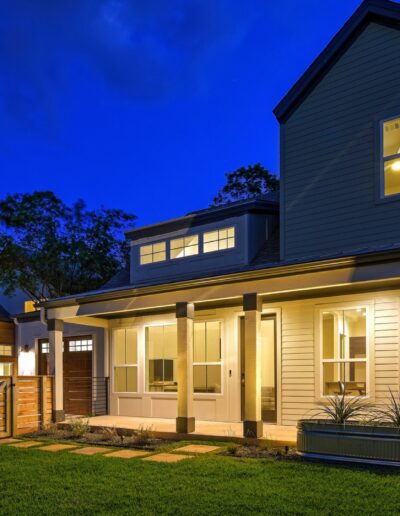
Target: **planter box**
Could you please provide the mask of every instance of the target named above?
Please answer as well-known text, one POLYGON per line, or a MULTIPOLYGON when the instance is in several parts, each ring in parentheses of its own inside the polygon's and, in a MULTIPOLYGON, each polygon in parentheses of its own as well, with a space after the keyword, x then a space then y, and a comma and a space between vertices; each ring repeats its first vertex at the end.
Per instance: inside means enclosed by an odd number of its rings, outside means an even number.
POLYGON ((305 457, 380 464, 400 466, 400 429, 387 426, 367 426, 355 423, 350 423, 343 425, 327 422, 329 421, 303 420, 298 423, 297 446, 298 452, 305 457))

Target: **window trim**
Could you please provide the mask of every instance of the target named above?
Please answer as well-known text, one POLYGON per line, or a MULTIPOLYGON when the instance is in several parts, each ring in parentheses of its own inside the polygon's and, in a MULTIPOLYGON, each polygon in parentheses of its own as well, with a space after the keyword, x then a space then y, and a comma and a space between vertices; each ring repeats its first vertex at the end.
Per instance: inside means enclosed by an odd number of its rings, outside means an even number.
MULTIPOLYGON (((362 398, 369 401, 374 401, 375 396, 374 365, 375 358, 374 347, 374 316, 373 303, 369 300, 363 299, 358 302, 340 302, 327 305, 321 304, 315 307, 315 325, 316 329, 315 350, 316 365, 315 382, 315 400, 321 402, 325 402, 333 396, 323 394, 323 329, 322 320, 323 312, 334 311, 344 311, 362 309, 366 309, 366 359, 360 359, 344 360, 326 359, 327 362, 347 362, 360 361, 366 363, 366 394, 362 398)), ((351 398, 354 396, 345 396, 351 398)))
POLYGON ((134 327, 129 327, 113 328, 112 332, 111 353, 112 361, 112 365, 111 369, 112 375, 111 381, 112 385, 112 393, 119 396, 122 395, 129 395, 131 394, 136 395, 140 392, 139 385, 139 334, 138 329, 135 325, 134 327), (116 331, 121 331, 122 329, 125 333, 125 340, 126 338, 126 330, 134 330, 136 333, 136 364, 122 364, 116 365, 115 360, 115 335, 116 331), (136 378, 137 380, 136 391, 119 391, 115 390, 115 368, 132 368, 136 366, 137 373, 136 378))
POLYGON ((221 357, 219 362, 195 362, 194 359, 194 349, 193 349, 192 370, 192 375, 194 375, 193 368, 196 365, 219 365, 221 369, 221 391, 217 393, 207 392, 195 392, 193 384, 193 397, 198 397, 196 396, 212 398, 217 397, 224 397, 224 351, 224 341, 223 337, 224 331, 224 327, 223 320, 219 319, 201 319, 199 320, 193 320, 193 348, 194 348, 194 324, 199 323, 200 324, 217 322, 220 326, 220 353, 221 357))
POLYGON ((145 243, 139 245, 139 265, 141 266, 145 266, 157 264, 167 261, 168 258, 167 253, 167 240, 162 240, 160 241, 145 243), (154 246, 159 244, 164 244, 164 251, 160 251, 154 252, 154 246), (164 252, 165 253, 165 257, 163 259, 154 261, 154 255, 160 254, 164 252), (142 256, 151 256, 152 261, 147 263, 142 263, 142 256), (151 253, 147 253, 142 255, 142 249, 145 247, 151 247, 151 253))
POLYGON ((230 225, 230 226, 212 229, 202 232, 202 253, 207 254, 219 252, 224 252, 232 250, 236 248, 236 225, 230 225), (221 249, 219 247, 221 240, 228 241, 233 238, 234 244, 232 247, 228 247, 221 249), (215 233, 216 231, 218 234, 218 239, 207 242, 205 240, 205 235, 209 233, 215 233), (220 238, 219 233, 222 231, 227 231, 231 229, 233 229, 233 237, 220 238), (206 244, 216 242, 218 243, 218 249, 207 251, 205 249, 206 244))
POLYGON ((201 244, 200 239, 200 235, 197 233, 193 233, 195 234, 179 236, 169 239, 169 256, 170 260, 174 260, 178 259, 194 257, 198 256, 200 253, 200 246, 201 244), (185 245, 185 240, 191 238, 195 238, 193 237, 197 237, 197 243, 193 245, 185 245), (181 249, 184 253, 182 256, 178 256, 172 257, 172 251, 177 249, 181 249), (177 247, 173 248, 171 243, 178 240, 183 240, 183 247, 177 247), (193 254, 186 255, 185 250, 189 248, 197 248, 197 252, 193 254))
POLYGON ((397 157, 400 159, 400 153, 384 157, 384 124, 392 120, 400 119, 400 114, 396 115, 383 118, 379 120, 379 139, 378 137, 379 145, 378 153, 379 157, 379 200, 388 202, 393 201, 400 200, 400 192, 393 194, 389 195, 385 195, 385 174, 384 167, 386 162, 392 160, 397 157))

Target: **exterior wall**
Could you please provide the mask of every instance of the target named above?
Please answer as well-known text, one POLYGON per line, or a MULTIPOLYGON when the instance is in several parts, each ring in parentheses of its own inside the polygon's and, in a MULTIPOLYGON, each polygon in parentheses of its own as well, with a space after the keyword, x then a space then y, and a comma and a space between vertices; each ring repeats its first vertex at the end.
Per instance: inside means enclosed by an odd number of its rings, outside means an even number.
POLYGON ((13 356, 0 356, 0 362, 7 363, 13 363, 13 374, 16 375, 18 374, 17 366, 16 368, 17 363, 15 351, 15 327, 13 322, 0 321, 0 344, 7 345, 12 345, 14 351, 13 356))
POLYGON ((379 155, 379 120, 400 114, 399 92, 400 88, 400 30, 372 23, 359 36, 321 80, 281 128, 281 176, 282 184, 281 251, 285 259, 308 257, 327 253, 334 254, 359 249, 389 245, 400 241, 400 230, 397 222, 400 214, 400 199, 380 200, 379 183, 380 170, 379 155))
POLYGON ((270 221, 269 224, 272 228, 277 224, 276 215, 270 215, 249 213, 212 222, 208 224, 204 224, 170 233, 135 240, 131 245, 131 282, 135 287, 147 284, 161 283, 197 277, 202 277, 236 270, 249 264, 266 240, 267 217, 270 221), (204 232, 227 228, 227 227, 235 226, 235 248, 208 253, 202 253, 202 236, 204 232), (176 238, 199 234, 199 255, 169 260, 169 240, 176 238), (152 264, 140 265, 139 258, 140 246, 156 242, 167 241, 167 260, 152 264))
MULTIPOLYGON (((27 322, 19 323, 17 329, 17 344, 18 352, 19 374, 22 376, 35 376, 37 372, 38 340, 48 338, 47 326, 38 321, 27 322), (28 344, 29 352, 22 351, 23 347, 28 344)), ((105 365, 104 356, 104 330, 100 328, 74 324, 65 324, 64 329, 64 337, 84 335, 92 335, 94 340, 93 363, 93 376, 101 377, 106 376, 104 370, 105 365)))
MULTIPOLYGON (((320 409, 318 403, 324 399, 320 396, 319 311, 329 308, 368 306, 368 378, 369 382, 368 397, 375 404, 386 403, 389 386, 395 394, 399 391, 400 381, 399 361, 400 357, 399 323, 400 317, 400 290, 328 297, 263 304, 263 313, 273 313, 277 315, 277 361, 278 425, 295 425, 299 419, 314 416, 320 409)), ((244 313, 239 307, 196 312, 195 321, 217 320, 222 322, 222 383, 223 387, 222 394, 194 394, 195 417, 199 420, 206 420, 238 422, 241 418, 239 317, 244 313)), ((111 321, 113 328, 136 326, 138 330, 138 357, 139 371, 138 378, 139 392, 135 394, 113 394, 113 378, 111 366, 111 415, 146 417, 175 418, 177 413, 177 395, 168 393, 145 393, 145 326, 177 322, 173 313, 165 315, 130 318, 111 321)), ((111 344, 109 361, 113 364, 111 344)))
MULTIPOLYGON (((240 421, 240 371, 239 348, 239 317, 242 313, 240 308, 234 309, 230 308, 216 310, 196 311, 195 321, 221 321, 222 367, 222 394, 194 394, 194 409, 195 417, 200 420, 229 421, 240 421)), ((146 417, 173 418, 177 417, 177 393, 169 393, 145 392, 145 326, 176 323, 175 315, 171 313, 163 316, 149 316, 116 320, 112 322, 113 328, 136 327, 138 332, 138 393, 114 393, 113 367, 111 367, 110 382, 111 402, 111 415, 146 417)), ((110 357, 110 364, 113 365, 112 348, 112 338, 111 336, 110 357)))

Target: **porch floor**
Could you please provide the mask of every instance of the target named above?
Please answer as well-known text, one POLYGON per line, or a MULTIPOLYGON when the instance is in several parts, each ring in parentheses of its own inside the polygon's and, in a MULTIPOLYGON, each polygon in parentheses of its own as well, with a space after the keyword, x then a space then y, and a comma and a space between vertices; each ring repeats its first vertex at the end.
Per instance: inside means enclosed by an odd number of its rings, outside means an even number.
MULTIPOLYGON (((205 440, 232 441, 240 442, 244 440, 243 433, 243 426, 241 422, 220 422, 202 421, 196 420, 196 431, 190 434, 181 435, 176 433, 175 428, 175 420, 171 419, 151 418, 116 416, 107 415, 105 416, 97 416, 89 418, 89 423, 91 427, 115 427, 116 429, 129 431, 138 429, 142 426, 151 426, 155 436, 173 439, 196 439, 205 440)), ((296 446, 296 427, 292 426, 282 426, 270 424, 263 424, 264 430, 262 440, 273 441, 273 444, 284 446, 296 446)))

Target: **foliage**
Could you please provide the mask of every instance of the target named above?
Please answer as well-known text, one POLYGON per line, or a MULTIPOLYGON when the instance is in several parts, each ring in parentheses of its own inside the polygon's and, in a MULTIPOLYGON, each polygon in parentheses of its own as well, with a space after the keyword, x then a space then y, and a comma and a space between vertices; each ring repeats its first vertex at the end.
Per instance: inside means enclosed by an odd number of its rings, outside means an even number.
POLYGON ((134 433, 132 440, 135 444, 143 446, 149 444, 153 436, 153 433, 152 426, 145 426, 141 425, 134 433))
POLYGON ((103 427, 100 432, 102 441, 118 442, 122 442, 121 436, 119 436, 117 429, 114 427, 103 427))
POLYGON ((127 245, 121 234, 127 227, 132 225, 136 217, 121 210, 101 208, 97 210, 89 210, 83 201, 79 200, 69 207, 50 191, 40 191, 30 194, 19 194, 9 195, 0 202, 0 285, 4 290, 6 295, 12 295, 17 288, 23 291, 35 301, 93 290, 100 287, 125 265, 128 251, 127 245))
POLYGON ((327 419, 338 424, 342 424, 362 418, 369 414, 372 406, 361 397, 348 397, 344 394, 342 395, 337 395, 330 397, 325 401, 319 404, 321 408, 320 414, 327 416, 327 419))
POLYGON ((70 427, 71 437, 78 438, 85 436, 90 431, 90 427, 88 419, 80 418, 75 418, 69 423, 70 427))
POLYGON ((256 164, 240 168, 235 171, 226 174, 227 181, 225 185, 214 198, 212 204, 215 206, 234 201, 251 198, 277 191, 279 190, 279 179, 262 166, 259 162, 256 164))
POLYGON ((400 391, 395 395, 389 387, 389 395, 388 404, 381 408, 376 410, 382 421, 391 423, 394 427, 400 428, 400 391))

